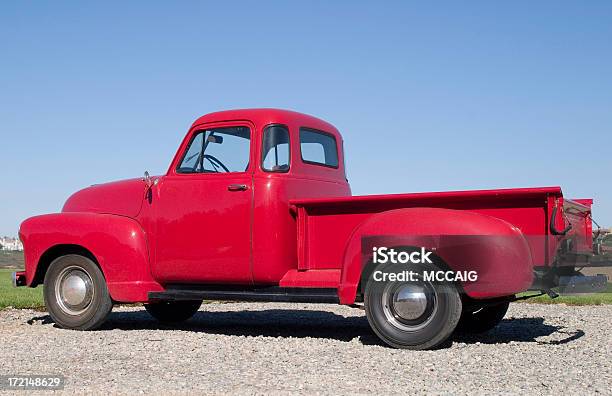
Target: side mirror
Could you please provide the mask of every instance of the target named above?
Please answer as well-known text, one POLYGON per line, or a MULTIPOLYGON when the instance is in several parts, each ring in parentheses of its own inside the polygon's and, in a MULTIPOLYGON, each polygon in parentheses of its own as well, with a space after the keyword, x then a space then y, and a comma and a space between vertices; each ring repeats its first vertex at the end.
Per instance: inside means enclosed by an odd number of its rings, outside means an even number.
POLYGON ((146 171, 145 170, 143 180, 148 188, 150 188, 152 185, 153 184, 149 173, 150 172, 146 171))

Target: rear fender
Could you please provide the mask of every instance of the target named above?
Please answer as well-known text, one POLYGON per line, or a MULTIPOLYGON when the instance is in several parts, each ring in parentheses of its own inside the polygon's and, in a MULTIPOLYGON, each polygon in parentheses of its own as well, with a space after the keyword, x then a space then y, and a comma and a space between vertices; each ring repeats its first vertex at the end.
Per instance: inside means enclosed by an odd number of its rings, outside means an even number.
POLYGON ((111 298, 118 302, 147 302, 147 292, 152 291, 160 291, 164 289, 151 277, 146 235, 138 222, 130 218, 117 215, 76 212, 44 215, 30 218, 23 222, 20 229, 20 237, 24 244, 26 271, 26 285, 33 287, 42 282, 45 271, 50 259, 54 259, 63 252, 77 253, 81 251, 95 260, 100 267, 106 279, 111 298))
POLYGON ((452 271, 464 271, 477 270, 478 280, 474 282, 459 282, 460 288, 471 298, 482 299, 511 295, 527 289, 533 282, 533 269, 532 258, 528 242, 519 229, 504 220, 472 212, 438 208, 407 208, 382 212, 371 216, 355 229, 345 248, 339 293, 340 303, 351 304, 355 301, 363 268, 371 259, 372 246, 398 247, 402 246, 423 247, 433 251, 452 271))

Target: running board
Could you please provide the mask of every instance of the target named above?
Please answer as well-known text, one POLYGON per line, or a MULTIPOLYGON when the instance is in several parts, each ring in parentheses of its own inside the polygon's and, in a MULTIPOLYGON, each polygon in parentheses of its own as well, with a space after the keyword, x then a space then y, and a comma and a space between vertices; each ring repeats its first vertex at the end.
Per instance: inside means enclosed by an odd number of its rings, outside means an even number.
POLYGON ((333 288, 292 288, 270 287, 251 289, 228 289, 212 288, 208 289, 196 286, 192 288, 181 285, 180 286, 168 287, 164 292, 148 292, 149 301, 204 300, 236 301, 253 302, 288 302, 311 303, 339 303, 337 289, 333 288))

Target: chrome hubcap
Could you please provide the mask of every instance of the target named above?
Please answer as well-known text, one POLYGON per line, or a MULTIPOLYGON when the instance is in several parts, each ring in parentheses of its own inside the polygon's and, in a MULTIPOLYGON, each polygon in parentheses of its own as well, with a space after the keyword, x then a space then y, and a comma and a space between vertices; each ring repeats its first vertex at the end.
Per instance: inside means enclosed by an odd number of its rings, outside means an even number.
POLYGON ((59 275, 55 284, 55 292, 56 300, 61 310, 70 315, 77 315, 85 311, 92 301, 94 294, 93 283, 90 275, 81 267, 72 266, 64 269, 59 275))
POLYGON ((419 285, 404 285, 395 292, 393 296, 393 308, 397 315, 406 320, 414 320, 420 317, 425 311, 427 307, 427 297, 424 288, 419 285))
POLYGON ((405 283, 401 284, 393 283, 386 284, 381 296, 384 315, 390 324, 399 329, 406 331, 416 331, 426 326, 433 318, 437 311, 438 299, 436 289, 429 283, 420 282, 418 283, 405 283))

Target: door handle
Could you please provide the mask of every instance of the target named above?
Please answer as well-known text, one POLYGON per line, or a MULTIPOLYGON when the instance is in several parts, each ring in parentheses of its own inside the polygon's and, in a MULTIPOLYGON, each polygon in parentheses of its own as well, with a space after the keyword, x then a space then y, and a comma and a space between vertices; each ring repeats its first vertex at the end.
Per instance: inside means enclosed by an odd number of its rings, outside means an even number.
POLYGON ((227 187, 229 191, 244 191, 248 189, 248 186, 245 184, 231 184, 227 187))

